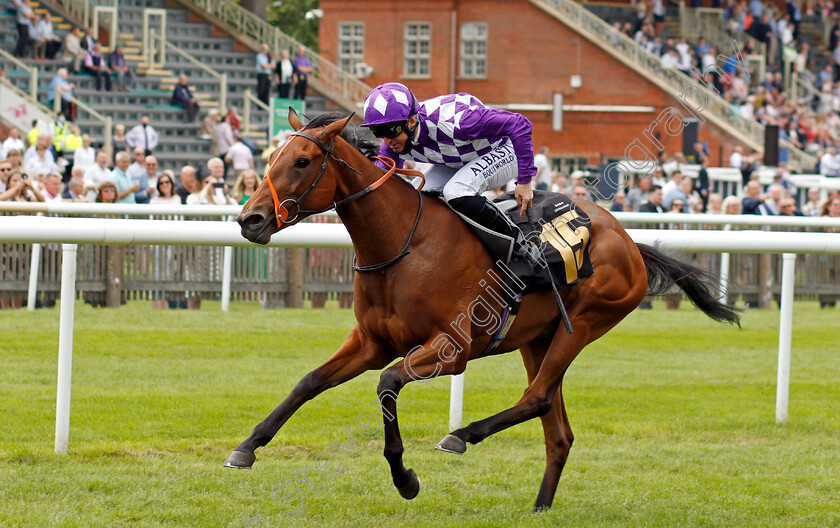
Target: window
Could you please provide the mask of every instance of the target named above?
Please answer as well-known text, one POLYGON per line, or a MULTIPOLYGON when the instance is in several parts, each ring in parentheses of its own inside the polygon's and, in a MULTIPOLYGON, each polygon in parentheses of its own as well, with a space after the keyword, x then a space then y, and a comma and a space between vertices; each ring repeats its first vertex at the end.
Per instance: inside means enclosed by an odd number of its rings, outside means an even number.
POLYGON ((363 62, 364 40, 364 24, 360 22, 344 22, 339 24, 338 37, 338 63, 341 70, 348 72, 352 74, 356 74, 356 64, 363 62))
POLYGON ((483 22, 468 22, 461 25, 460 52, 460 76, 467 78, 486 78, 487 38, 487 23, 483 22))
POLYGON ((430 69, 429 65, 430 59, 431 31, 431 25, 427 22, 409 22, 405 24, 404 43, 404 69, 403 74, 407 77, 430 77, 430 69))

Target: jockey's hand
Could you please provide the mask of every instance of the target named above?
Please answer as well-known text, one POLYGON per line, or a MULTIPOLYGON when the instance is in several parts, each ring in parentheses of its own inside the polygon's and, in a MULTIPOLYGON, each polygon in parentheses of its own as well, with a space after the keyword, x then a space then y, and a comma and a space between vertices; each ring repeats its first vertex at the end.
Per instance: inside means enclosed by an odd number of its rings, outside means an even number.
POLYGON ((515 197, 517 202, 521 207, 520 214, 520 218, 524 216, 527 209, 531 207, 533 198, 533 191, 530 183, 521 184, 517 183, 515 190, 515 197))

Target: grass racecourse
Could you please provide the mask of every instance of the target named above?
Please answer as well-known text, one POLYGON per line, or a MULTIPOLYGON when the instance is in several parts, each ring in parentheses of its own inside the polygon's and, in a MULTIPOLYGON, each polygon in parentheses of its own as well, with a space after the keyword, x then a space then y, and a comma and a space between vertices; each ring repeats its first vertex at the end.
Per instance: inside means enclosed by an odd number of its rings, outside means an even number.
MULTIPOLYGON (((405 502, 394 490, 382 451, 382 435, 367 440, 353 430, 357 415, 373 409, 378 373, 368 373, 307 403, 263 450, 251 471, 223 469, 222 461, 306 373, 326 359, 343 340, 354 320, 350 310, 263 310, 255 303, 233 303, 229 313, 221 313, 218 303, 204 303, 200 311, 155 311, 146 303, 133 302, 115 311, 77 305, 69 456, 53 454, 59 309, 0 312, 0 415, 0 527, 219 527, 540 526, 591 527, 839 527, 840 519, 840 310, 820 310, 814 302, 795 305, 789 424, 774 424, 779 310, 747 311, 742 331, 715 324, 690 306, 667 312, 659 302, 652 311, 638 311, 576 358, 565 380, 566 402, 576 440, 550 512, 530 513, 544 468, 543 438, 539 419, 507 430, 457 456, 432 449, 447 431, 449 378, 408 386, 401 395, 400 424, 406 447, 405 463, 416 470, 423 484, 419 497, 405 502), (314 491, 294 481, 307 473, 314 491), (317 474, 316 463, 334 474, 328 479, 317 474)), ((478 420, 512 405, 525 388, 525 375, 518 353, 472 362, 466 376, 465 421, 478 420)))

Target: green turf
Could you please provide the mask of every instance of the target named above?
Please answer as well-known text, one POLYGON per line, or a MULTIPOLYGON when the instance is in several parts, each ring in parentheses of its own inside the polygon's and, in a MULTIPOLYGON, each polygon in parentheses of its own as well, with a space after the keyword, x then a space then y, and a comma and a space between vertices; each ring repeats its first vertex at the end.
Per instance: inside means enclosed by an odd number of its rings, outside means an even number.
MULTIPOLYGON (((637 312, 578 357, 565 379, 566 406, 577 438, 550 512, 530 514, 543 470, 542 430, 537 420, 512 428, 469 448, 463 457, 433 451, 433 446, 447 431, 449 378, 405 387, 400 417, 408 466, 416 470, 424 486, 415 501, 404 501, 391 486, 381 435, 369 441, 354 433, 356 455, 338 452, 330 467, 342 470, 328 481, 314 473, 316 458, 334 442, 347 444, 347 429, 361 412, 372 409, 378 375, 372 372, 330 391, 304 406, 259 455, 252 471, 223 469, 222 461, 307 372, 319 364, 340 344, 353 322, 352 312, 331 306, 324 310, 263 310, 255 303, 234 303, 229 314, 220 313, 218 303, 204 303, 201 311, 156 311, 136 301, 115 311, 77 305, 70 455, 53 454, 58 310, 0 312, 0 414, 0 526, 9 527, 419 526, 837 527, 840 523, 840 352, 837 342, 838 310, 819 310, 814 303, 796 304, 789 424, 774 425, 778 310, 748 311, 741 331, 715 324, 691 308, 637 312), (273 487, 309 469, 313 487, 324 487, 283 505, 271 499, 273 487), (303 502, 307 503, 295 518, 286 514, 303 502)), ((471 363, 466 376, 465 420, 478 420, 509 406, 523 393, 525 375, 517 353, 471 363)))

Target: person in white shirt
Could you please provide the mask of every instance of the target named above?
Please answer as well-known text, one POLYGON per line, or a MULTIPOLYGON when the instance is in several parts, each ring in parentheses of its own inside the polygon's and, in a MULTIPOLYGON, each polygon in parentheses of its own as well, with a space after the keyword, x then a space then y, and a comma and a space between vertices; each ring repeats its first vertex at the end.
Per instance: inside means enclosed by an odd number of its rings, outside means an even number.
MULTIPOLYGON (((234 137, 232 128, 228 121, 226 116, 222 116, 220 121, 216 128, 216 142, 218 153, 221 158, 225 157, 230 147, 234 142, 234 137)), ((225 166, 225 171, 226 173, 227 166, 225 166)))
POLYGON ((808 201, 802 206, 801 210, 804 216, 818 217, 820 215, 822 203, 820 199, 820 189, 816 187, 809 188, 807 193, 808 201))
POLYGON ((293 80, 294 70, 294 66, 290 60, 288 50, 281 50, 281 54, 280 58, 276 63, 275 72, 275 76, 277 91, 277 96, 281 98, 288 98, 290 97, 293 80))
POLYGON ((0 159, 6 159, 8 152, 12 150, 24 151, 26 149, 25 144, 19 137, 19 132, 17 128, 12 127, 9 131, 9 135, 0 148, 0 159))
POLYGON ((188 196, 186 202, 187 205, 236 205, 235 201, 229 194, 228 186, 224 182, 224 164, 220 158, 211 158, 207 163, 208 170, 210 171, 210 175, 202 181, 195 191, 188 196))
POLYGON ((682 173, 678 170, 673 170, 670 175, 670 180, 664 185, 662 189, 663 193, 663 197, 667 198, 670 193, 678 189, 683 177, 682 173))
POLYGON ((145 155, 151 155, 158 144, 159 139, 158 134, 153 127, 149 124, 149 120, 148 116, 142 116, 141 120, 141 124, 135 126, 126 134, 125 139, 128 145, 132 147, 142 147, 145 151, 145 155))
POLYGON ((62 179, 61 175, 55 172, 47 174, 44 180, 41 191, 45 202, 54 202, 63 201, 62 192, 62 179))
POLYGON ((661 57, 661 63, 663 68, 678 68, 680 65, 680 58, 678 53, 675 49, 671 49, 661 57))
POLYGON ((37 136, 36 144, 28 149, 24 155, 24 167, 29 171, 37 170, 44 174, 48 174, 58 170, 54 155, 49 149, 52 137, 48 134, 42 133, 37 136))
POLYGON ((236 134, 234 144, 229 148, 225 158, 226 163, 233 167, 234 173, 234 177, 238 177, 241 172, 248 169, 253 169, 254 164, 253 159, 253 154, 249 148, 243 143, 241 134, 236 134))
POLYGON ((174 176, 171 170, 166 170, 161 173, 157 180, 156 187, 157 192, 155 196, 151 198, 150 203, 153 204, 176 205, 181 205, 182 202, 180 197, 175 193, 174 176))
POLYGON ((33 37, 35 44, 35 52, 36 58, 52 60, 61 48, 61 42, 54 32, 50 13, 46 12, 43 16, 37 23, 35 27, 35 34, 33 37))
POLYGON ((715 49, 710 47, 705 54, 701 57, 702 72, 704 75, 714 68, 716 64, 716 58, 714 53, 715 49))
MULTIPOLYGON (((662 169, 665 175, 670 177, 671 173, 677 170, 681 171, 684 164, 686 164, 684 156, 682 152, 676 152, 672 158, 664 164, 662 165, 662 169)), ((660 185, 664 185, 664 183, 658 183, 654 177, 654 184, 660 185)))
POLYGON ((743 164, 743 148, 740 146, 736 146, 732 155, 730 156, 729 165, 731 167, 740 169, 743 164))
POLYGON ((532 178, 532 182, 536 185, 536 189, 545 191, 549 190, 551 183, 551 165, 547 155, 548 151, 548 147, 542 146, 534 157, 534 163, 537 168, 537 174, 532 178))
POLYGON ((103 151, 99 151, 96 155, 96 160, 95 164, 87 168, 84 173, 85 190, 88 201, 93 203, 96 199, 97 193, 100 184, 110 180, 111 172, 108 168, 109 155, 103 151))
POLYGON ((146 173, 145 163, 146 155, 143 147, 135 147, 133 150, 133 161, 126 171, 129 177, 133 179, 137 178, 141 175, 146 173))
POLYGON ((86 52, 81 46, 81 33, 80 28, 74 27, 66 36, 64 40, 61 60, 67 62, 67 69, 72 72, 79 71, 81 60, 85 58, 86 52))
POLYGON ((826 177, 834 177, 838 176, 838 168, 840 168, 836 155, 837 154, 836 150, 833 146, 829 146, 820 160, 820 174, 826 177))
POLYGON ((83 145, 75 150, 73 158, 74 163, 74 167, 80 167, 83 171, 90 167, 96 163, 96 151, 92 146, 91 148, 92 140, 89 135, 85 134, 82 137, 83 145))

